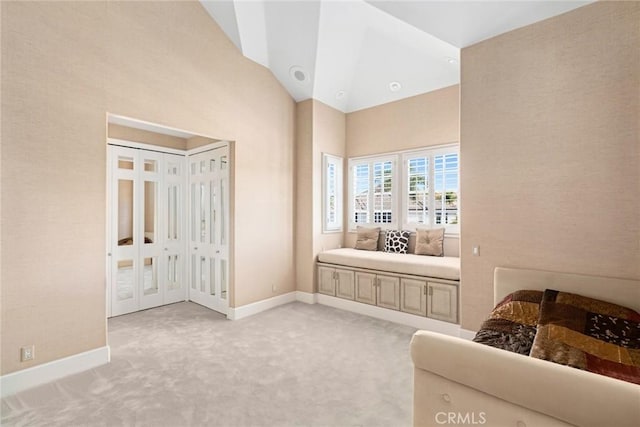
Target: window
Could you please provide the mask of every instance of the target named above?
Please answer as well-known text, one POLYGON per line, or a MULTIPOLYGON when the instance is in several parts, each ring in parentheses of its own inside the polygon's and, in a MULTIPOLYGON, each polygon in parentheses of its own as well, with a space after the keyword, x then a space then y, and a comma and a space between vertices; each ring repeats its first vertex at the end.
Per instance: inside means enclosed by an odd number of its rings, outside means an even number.
POLYGON ((350 194, 349 201, 350 205, 349 222, 351 230, 361 224, 378 224, 385 228, 394 228, 398 225, 396 205, 397 199, 397 184, 395 176, 396 170, 397 156, 386 156, 381 158, 355 159, 350 161, 350 194))
POLYGON ((327 154, 323 154, 323 232, 341 232, 343 219, 342 207, 343 167, 343 158, 327 154))
POLYGON ((430 227, 445 227, 449 233, 459 233, 459 160, 458 147, 452 147, 405 153, 403 159, 406 177, 404 181, 403 193, 404 227, 410 229, 422 225, 430 227))
POLYGON ((459 233, 459 163, 458 144, 417 151, 394 153, 378 157, 349 159, 349 229, 353 230, 359 225, 375 225, 385 229, 414 229, 418 226, 435 227, 445 227, 448 233, 459 233))

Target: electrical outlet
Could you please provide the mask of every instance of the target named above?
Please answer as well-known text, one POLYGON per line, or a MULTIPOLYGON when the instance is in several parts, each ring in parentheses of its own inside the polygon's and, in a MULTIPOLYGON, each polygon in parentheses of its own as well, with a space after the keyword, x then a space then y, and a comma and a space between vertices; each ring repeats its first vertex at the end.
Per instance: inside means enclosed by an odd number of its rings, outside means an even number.
POLYGON ((473 252, 472 250, 473 256, 480 256, 480 247, 478 246, 473 246, 473 252))
POLYGON ((276 292, 277 290, 276 284, 272 284, 272 292, 276 292))
POLYGON ((24 362, 34 360, 35 356, 35 348, 34 344, 29 346, 25 346, 20 348, 21 356, 21 362, 24 362))

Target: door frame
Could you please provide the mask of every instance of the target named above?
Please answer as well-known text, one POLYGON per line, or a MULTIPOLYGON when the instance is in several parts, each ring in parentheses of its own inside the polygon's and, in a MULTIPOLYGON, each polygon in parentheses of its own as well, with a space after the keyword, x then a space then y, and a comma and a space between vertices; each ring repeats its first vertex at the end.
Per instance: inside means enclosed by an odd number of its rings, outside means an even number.
MULTIPOLYGON (((228 292, 227 296, 228 308, 232 308, 235 294, 234 271, 234 206, 233 197, 235 189, 235 158, 234 145, 232 141, 222 140, 191 149, 183 150, 115 138, 107 137, 105 146, 107 171, 106 176, 105 237, 105 280, 106 310, 107 318, 111 317, 112 307, 112 270, 111 243, 112 233, 116 231, 112 229, 111 212, 114 194, 110 184, 113 177, 113 171, 111 167, 112 159, 109 146, 118 146, 183 156, 187 165, 189 156, 223 147, 228 147, 229 164, 228 187, 228 275, 227 280, 228 292)), ((191 301, 189 293, 190 286, 187 274, 185 274, 185 284, 186 288, 185 301, 191 301)), ((184 238, 183 247, 185 257, 189 254, 188 238, 184 238)), ((184 182, 186 195, 189 182, 187 170, 185 170, 184 182)), ((182 221, 187 221, 189 212, 188 204, 182 221)), ((185 233, 188 232, 188 226, 184 223, 185 233)), ((185 273, 188 262, 185 258, 185 273)))

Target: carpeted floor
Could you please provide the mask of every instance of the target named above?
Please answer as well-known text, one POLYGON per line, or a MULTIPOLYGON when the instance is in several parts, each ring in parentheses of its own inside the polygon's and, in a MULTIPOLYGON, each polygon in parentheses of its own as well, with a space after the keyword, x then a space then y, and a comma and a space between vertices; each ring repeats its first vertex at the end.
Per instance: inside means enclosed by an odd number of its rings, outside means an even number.
POLYGON ((2 401, 2 425, 37 426, 113 425, 162 426, 410 426, 412 418, 412 366, 409 353, 410 339, 415 329, 324 306, 293 303, 238 321, 228 321, 221 315, 192 303, 178 303, 109 320, 110 364, 8 397, 2 401))

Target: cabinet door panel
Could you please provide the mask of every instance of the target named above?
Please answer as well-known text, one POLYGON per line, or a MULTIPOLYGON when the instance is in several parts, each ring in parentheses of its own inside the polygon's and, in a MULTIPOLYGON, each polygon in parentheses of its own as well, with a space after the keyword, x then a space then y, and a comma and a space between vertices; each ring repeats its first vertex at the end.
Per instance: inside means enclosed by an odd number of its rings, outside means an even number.
POLYGON ((422 316, 426 316, 426 302, 427 298, 426 293, 427 285, 426 281, 402 278, 401 281, 401 305, 400 310, 405 312, 422 316))
POLYGON ((336 296, 342 298, 349 299, 353 300, 355 296, 354 273, 353 271, 336 269, 337 278, 336 285, 336 296))
POLYGON ((335 285, 334 274, 335 270, 336 269, 322 266, 318 266, 318 292, 324 294, 328 295, 335 296, 335 285))
POLYGON ((376 305, 376 275, 367 273, 359 272, 355 272, 355 300, 361 302, 376 305))
POLYGON ((389 309, 400 310, 400 279, 396 277, 378 275, 377 301, 377 305, 389 309))
POLYGON ((428 284, 427 315, 428 317, 449 322, 456 323, 457 321, 457 286, 438 283, 433 283, 429 282, 428 284))

